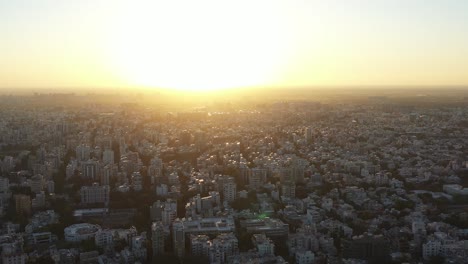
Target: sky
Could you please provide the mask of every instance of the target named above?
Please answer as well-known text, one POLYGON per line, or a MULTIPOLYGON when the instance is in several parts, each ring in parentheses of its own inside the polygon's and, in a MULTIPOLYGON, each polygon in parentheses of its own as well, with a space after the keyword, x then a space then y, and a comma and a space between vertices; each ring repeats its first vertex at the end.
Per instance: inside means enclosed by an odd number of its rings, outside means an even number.
POLYGON ((60 0, 0 0, 0 88, 129 88, 138 87, 204 90, 239 87, 368 86, 468 86, 468 0, 243 0, 229 1, 199 0, 195 1, 105 0, 64 1, 60 0))

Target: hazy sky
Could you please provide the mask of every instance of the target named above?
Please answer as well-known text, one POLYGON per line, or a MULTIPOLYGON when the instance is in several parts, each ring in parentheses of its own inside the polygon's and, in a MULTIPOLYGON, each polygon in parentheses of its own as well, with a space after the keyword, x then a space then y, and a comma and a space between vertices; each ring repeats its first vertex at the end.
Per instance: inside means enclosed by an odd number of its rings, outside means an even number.
POLYGON ((241 86, 372 85, 468 85, 468 0, 246 0, 225 1, 219 0, 155 1, 84 0, 74 1, 52 0, 0 0, 0 87, 10 88, 21 87, 135 87, 140 86, 191 89, 210 89, 241 86))

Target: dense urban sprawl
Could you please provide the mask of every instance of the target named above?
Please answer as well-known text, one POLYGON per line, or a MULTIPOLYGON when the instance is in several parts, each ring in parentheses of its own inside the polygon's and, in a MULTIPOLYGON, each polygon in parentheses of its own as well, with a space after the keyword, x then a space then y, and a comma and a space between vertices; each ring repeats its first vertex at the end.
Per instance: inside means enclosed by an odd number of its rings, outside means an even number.
POLYGON ((447 104, 415 105, 394 102, 384 97, 370 97, 362 102, 334 104, 303 101, 280 101, 248 108, 213 111, 202 108, 191 111, 168 112, 132 104, 102 104, 88 103, 72 107, 27 106, 19 96, 2 106, 0 121, 0 211, 1 215, 0 238, 2 263, 178 263, 302 263, 468 263, 468 106, 447 104))

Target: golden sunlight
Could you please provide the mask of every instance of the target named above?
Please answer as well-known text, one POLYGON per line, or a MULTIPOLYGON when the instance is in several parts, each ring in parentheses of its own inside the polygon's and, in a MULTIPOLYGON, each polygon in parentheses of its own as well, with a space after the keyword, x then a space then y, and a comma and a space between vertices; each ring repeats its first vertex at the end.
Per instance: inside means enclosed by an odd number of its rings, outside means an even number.
POLYGON ((132 6, 124 10, 116 23, 115 30, 110 37, 110 55, 118 71, 129 84, 137 86, 197 91, 204 91, 249 86, 262 85, 274 82, 275 77, 286 57, 286 30, 279 20, 274 7, 267 5, 246 9, 240 4, 215 1, 205 1, 204 4, 198 1, 180 3, 167 1, 163 1, 143 6, 132 6), (257 13, 262 10, 261 16, 257 13))

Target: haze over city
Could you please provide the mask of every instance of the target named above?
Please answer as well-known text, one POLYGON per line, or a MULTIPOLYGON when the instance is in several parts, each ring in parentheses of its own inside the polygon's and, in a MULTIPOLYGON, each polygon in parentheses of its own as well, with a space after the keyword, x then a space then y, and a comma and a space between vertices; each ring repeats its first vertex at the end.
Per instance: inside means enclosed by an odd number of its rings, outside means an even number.
POLYGON ((189 264, 468 264, 468 44, 468 0, 237 0, 155 1, 143 0, 0 0, 0 263, 111 264, 155 263, 189 264))
POLYGON ((207 0, 195 1, 56 1, 50 0, 36 1, 21 0, 0 2, 0 32, 1 36, 0 87, 6 89, 26 88, 84 89, 157 88, 199 91, 251 87, 401 86, 463 86, 468 84, 468 22, 466 18, 468 2, 459 0, 439 1, 435 0, 395 1, 372 0, 330 1, 276 1, 236 1, 224 2, 207 0))

